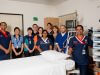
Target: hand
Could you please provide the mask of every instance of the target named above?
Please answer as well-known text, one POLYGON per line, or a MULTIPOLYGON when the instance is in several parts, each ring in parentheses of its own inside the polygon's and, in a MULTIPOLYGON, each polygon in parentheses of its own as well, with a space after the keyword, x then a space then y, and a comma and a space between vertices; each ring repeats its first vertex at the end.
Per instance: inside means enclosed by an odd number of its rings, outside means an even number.
POLYGON ((23 52, 21 51, 17 54, 19 55, 23 52))
POLYGON ((35 49, 30 50, 33 52, 34 50, 35 49))
POLYGON ((18 56, 20 54, 16 52, 15 55, 18 56))
POLYGON ((71 48, 68 50, 68 55, 71 55, 73 51, 71 48))
POLYGON ((58 49, 60 53, 62 50, 62 49, 58 49))
POLYGON ((10 51, 9 50, 5 50, 5 54, 9 54, 10 51))
POLYGON ((29 50, 29 53, 32 53, 33 51, 34 50, 29 50))

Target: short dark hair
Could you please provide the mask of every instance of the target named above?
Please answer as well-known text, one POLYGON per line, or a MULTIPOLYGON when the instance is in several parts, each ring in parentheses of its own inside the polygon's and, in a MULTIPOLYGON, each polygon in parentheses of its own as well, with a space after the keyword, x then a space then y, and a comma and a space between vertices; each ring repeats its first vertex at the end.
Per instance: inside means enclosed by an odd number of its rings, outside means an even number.
POLYGON ((38 28, 38 25, 36 24, 31 25, 34 26, 36 25, 38 28))
POLYGON ((52 23, 48 22, 50 23, 47 23, 47 27, 48 25, 53 26, 52 23))
POLYGON ((28 32, 29 30, 33 31, 31 27, 28 27, 27 30, 28 32))
POLYGON ((60 25, 60 28, 62 26, 67 29, 67 26, 63 25, 60 25))
POLYGON ((0 25, 5 24, 7 27, 7 23, 5 22, 1 22, 0 25))
POLYGON ((43 33, 46 32, 48 35, 48 31, 47 30, 43 30, 42 34, 43 33))
POLYGON ((38 30, 41 29, 43 30, 43 27, 39 27, 38 30))
POLYGON ((82 25, 78 25, 74 28, 77 29, 79 27, 83 28, 81 29, 84 30, 84 28, 82 25))
POLYGON ((15 27, 14 29, 14 33, 16 29, 17 31, 17 28, 20 32, 20 28, 19 27, 15 27))

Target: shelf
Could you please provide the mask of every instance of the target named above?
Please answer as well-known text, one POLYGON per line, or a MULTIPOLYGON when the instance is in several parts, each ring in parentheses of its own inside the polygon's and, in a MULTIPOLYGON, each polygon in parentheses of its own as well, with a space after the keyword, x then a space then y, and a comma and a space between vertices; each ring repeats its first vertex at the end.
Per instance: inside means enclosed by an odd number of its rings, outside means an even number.
POLYGON ((93 60, 97 62, 100 62, 100 57, 96 56, 93 56, 93 60))
POLYGON ((100 47, 98 47, 94 46, 93 49, 100 49, 100 47))
POLYGON ((100 43, 100 41, 92 41, 95 43, 100 43))
POLYGON ((100 59, 96 58, 98 59, 93 59, 93 61, 100 62, 100 59))
POLYGON ((97 30, 95 31, 93 31, 93 52, 92 50, 93 54, 93 60, 97 62, 100 62, 100 29, 99 31, 97 30))
POLYGON ((96 51, 92 54, 95 56, 100 56, 100 51, 96 51))
POLYGON ((92 35, 95 37, 100 37, 100 33, 96 34, 96 33, 92 35))

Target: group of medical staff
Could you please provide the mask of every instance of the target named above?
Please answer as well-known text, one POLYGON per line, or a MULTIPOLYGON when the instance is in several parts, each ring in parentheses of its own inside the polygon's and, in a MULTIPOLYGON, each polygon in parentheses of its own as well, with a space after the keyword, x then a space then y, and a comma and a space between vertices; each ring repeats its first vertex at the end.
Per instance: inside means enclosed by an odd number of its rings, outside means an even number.
POLYGON ((70 55, 72 55, 72 59, 74 60, 80 71, 80 75, 88 75, 88 71, 89 57, 89 48, 92 48, 93 44, 93 41, 87 36, 84 35, 84 29, 82 25, 77 25, 75 28, 75 32, 76 32, 74 36, 70 37, 70 39, 69 40, 68 33, 68 31, 66 26, 64 25, 60 25, 60 27, 59 27, 50 23, 47 24, 47 28, 45 30, 43 27, 39 27, 37 24, 33 24, 32 27, 28 27, 27 30, 27 35, 25 35, 25 36, 21 34, 21 31, 19 27, 15 27, 13 31, 14 31, 14 33, 12 36, 7 30, 7 23, 5 22, 1 22, 0 25, 0 60, 7 60, 13 58, 13 59, 17 58, 33 56, 40 55, 41 52, 49 50, 55 50, 59 52, 65 53, 69 52, 67 53, 70 55), (70 41, 68 42, 67 42, 68 40, 70 41), (67 50, 68 48, 68 51, 67 50))

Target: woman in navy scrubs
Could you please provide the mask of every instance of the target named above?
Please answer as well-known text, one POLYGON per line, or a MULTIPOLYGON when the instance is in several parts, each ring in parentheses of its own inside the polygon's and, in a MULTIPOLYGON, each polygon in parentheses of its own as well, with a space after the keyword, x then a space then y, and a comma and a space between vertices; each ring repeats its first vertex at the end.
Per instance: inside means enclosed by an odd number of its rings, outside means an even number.
POLYGON ((39 39, 37 43, 38 49, 40 52, 48 50, 52 50, 52 42, 50 38, 49 40, 48 36, 47 38, 48 34, 47 30, 43 30, 43 35, 41 39, 39 39))
POLYGON ((34 36, 32 34, 32 28, 30 27, 27 29, 28 35, 27 34, 24 38, 24 44, 25 46, 24 51, 24 55, 25 57, 32 56, 33 56, 34 46, 34 38, 33 40, 34 36))
POLYGON ((21 58, 22 57, 23 49, 23 36, 20 35, 20 28, 19 27, 15 27, 14 30, 14 34, 11 39, 12 41, 12 51, 13 49, 12 54, 12 58, 21 58))
POLYGON ((65 25, 61 25, 60 28, 60 32, 56 37, 56 45, 58 49, 58 51, 60 51, 66 53, 66 48, 68 33, 67 35, 67 30, 65 25), (65 45, 65 46, 64 47, 64 45, 65 45))
POLYGON ((0 36, 0 60, 5 60, 10 59, 10 52, 11 40, 11 36, 9 32, 7 30, 6 32, 7 24, 5 22, 1 22, 1 26, 0 27, 1 27, 0 36))
POLYGON ((88 66, 89 62, 88 55, 88 48, 92 46, 93 43, 91 39, 90 39, 86 36, 83 34, 84 30, 83 26, 81 25, 77 25, 75 29, 76 31, 76 36, 72 37, 69 42, 69 49, 68 53, 71 54, 72 54, 72 56, 78 66, 80 70, 80 75, 87 75, 88 73, 88 66))

